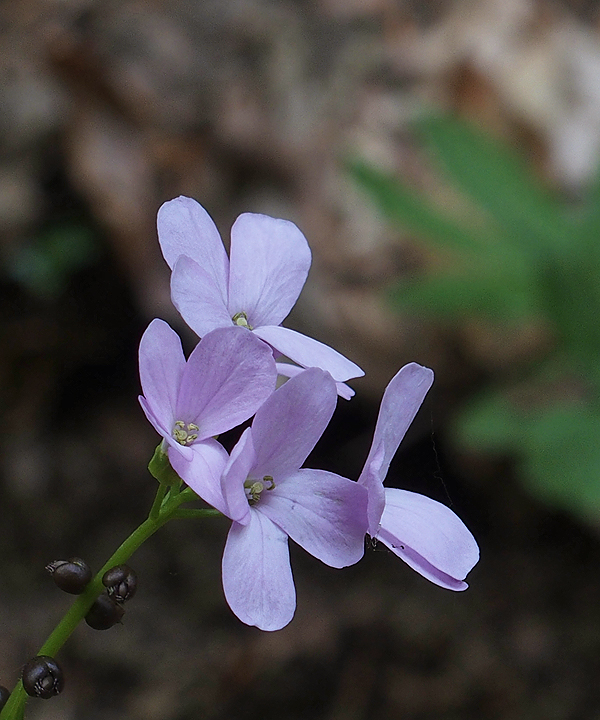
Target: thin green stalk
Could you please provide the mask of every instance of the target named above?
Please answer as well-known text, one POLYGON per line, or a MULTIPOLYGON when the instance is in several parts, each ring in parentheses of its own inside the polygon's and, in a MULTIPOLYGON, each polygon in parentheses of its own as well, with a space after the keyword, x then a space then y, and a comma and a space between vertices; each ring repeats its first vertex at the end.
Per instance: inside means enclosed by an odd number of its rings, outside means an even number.
MULTIPOLYGON (((112 567, 126 562, 137 549, 152 535, 169 520, 181 517, 202 517, 219 515, 218 511, 210 509, 186 511, 178 507, 184 502, 196 499, 195 494, 187 488, 183 491, 165 499, 167 486, 160 484, 148 518, 121 544, 88 585, 85 590, 75 601, 57 625, 39 651, 38 655, 53 656, 59 651, 81 621, 87 614, 96 599, 103 591, 102 577, 106 571, 112 567)), ((23 688, 22 682, 19 680, 6 704, 0 713, 0 720, 22 720, 26 701, 28 697, 23 688)))
POLYGON ((222 513, 219 511, 211 508, 205 509, 196 509, 180 508, 174 512, 171 519, 193 519, 211 517, 222 517, 222 513))
POLYGON ((159 517, 161 508, 167 492, 169 488, 162 484, 160 484, 151 509, 149 515, 149 519, 156 519, 159 517))

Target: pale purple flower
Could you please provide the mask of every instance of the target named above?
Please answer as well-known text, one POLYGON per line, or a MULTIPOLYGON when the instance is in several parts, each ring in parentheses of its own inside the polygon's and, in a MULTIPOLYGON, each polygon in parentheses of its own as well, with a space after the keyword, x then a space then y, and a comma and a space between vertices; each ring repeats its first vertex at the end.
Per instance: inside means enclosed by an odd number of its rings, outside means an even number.
POLYGON ((227 452, 213 437, 238 425, 251 417, 275 388, 276 370, 270 347, 251 334, 235 327, 218 329, 205 335, 186 361, 178 335, 163 320, 155 319, 150 323, 141 340, 139 351, 139 368, 143 395, 138 398, 148 420, 162 437, 172 466, 182 479, 204 500, 220 510, 225 506, 220 489, 220 477, 228 458, 227 452))
POLYGON ((288 536, 315 557, 332 567, 340 568, 356 563, 363 555, 366 529, 367 491, 357 483, 326 471, 300 468, 327 426, 336 405, 336 388, 331 376, 314 367, 289 380, 264 402, 256 414, 251 427, 246 430, 233 450, 221 480, 226 506, 224 511, 233 521, 223 555, 223 587, 228 604, 239 620, 264 630, 278 630, 289 623, 295 611, 296 598, 289 557, 288 536))
MULTIPOLYGON (((189 326, 201 337, 215 328, 237 325, 248 328, 277 351, 302 367, 318 367, 329 372, 338 383, 365 374, 358 366, 330 347, 281 325, 294 305, 306 280, 311 263, 311 253, 305 237, 292 222, 263 215, 246 213, 239 216, 232 227, 230 253, 228 257, 215 224, 202 206, 192 199, 183 196, 163 204, 158 213, 157 223, 159 240, 165 260, 172 269, 171 289, 173 303, 189 326)), ((351 396, 353 391, 347 387, 340 389, 343 397, 351 396)))
POLYGON ((465 590, 468 586, 464 580, 479 558, 478 545, 470 532, 459 518, 446 506, 418 493, 383 486, 392 458, 433 382, 433 371, 411 362, 402 368, 389 383, 383 397, 371 448, 358 482, 368 489, 368 534, 382 542, 411 567, 432 582, 442 587, 456 591, 465 590))

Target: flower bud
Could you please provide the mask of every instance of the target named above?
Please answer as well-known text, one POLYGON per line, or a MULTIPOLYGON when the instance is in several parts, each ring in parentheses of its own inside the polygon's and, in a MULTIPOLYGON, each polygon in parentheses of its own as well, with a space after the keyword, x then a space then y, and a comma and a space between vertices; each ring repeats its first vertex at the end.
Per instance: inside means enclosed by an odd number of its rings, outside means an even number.
POLYGON ((0 685, 0 711, 1 711, 3 707, 4 707, 10 696, 10 691, 5 687, 0 685))
POLYGON ((63 690, 64 684, 63 672, 60 666, 53 657, 45 656, 36 656, 27 662, 23 668, 22 673, 22 681, 25 692, 30 696, 48 699, 58 694, 63 690))
POLYGON ((67 560, 59 560, 49 563, 45 568, 52 576, 56 585, 65 592, 73 594, 81 594, 92 578, 92 572, 86 562, 79 558, 74 557, 67 560))
POLYGON ((97 598, 85 617, 86 623, 95 630, 105 630, 110 628, 115 624, 120 622, 124 614, 124 608, 106 594, 102 594, 97 598))
POLYGON ((110 569, 103 575, 102 582, 107 588, 108 595, 116 601, 121 604, 132 598, 137 590, 137 575, 134 570, 127 565, 123 564, 110 569))

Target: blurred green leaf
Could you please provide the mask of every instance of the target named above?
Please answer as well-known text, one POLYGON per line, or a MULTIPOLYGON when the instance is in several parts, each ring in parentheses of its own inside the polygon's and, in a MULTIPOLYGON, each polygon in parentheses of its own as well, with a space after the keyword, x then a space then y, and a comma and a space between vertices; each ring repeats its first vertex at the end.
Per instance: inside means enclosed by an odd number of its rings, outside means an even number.
POLYGON ((473 225, 468 217, 462 220, 451 219, 401 182, 357 161, 350 167, 353 176, 389 219, 454 252, 454 258, 423 277, 397 283, 389 293, 396 306, 410 305, 440 317, 461 318, 477 316, 499 323, 536 319, 553 334, 554 351, 531 363, 527 377, 516 385, 514 376, 500 387, 482 393, 463 408, 455 425, 458 441, 471 448, 514 457, 529 488, 546 502, 597 522, 600 512, 600 173, 584 204, 576 210, 558 202, 541 185, 519 157, 492 138, 455 119, 443 117, 422 121, 417 127, 426 145, 441 163, 449 180, 487 213, 473 225))
POLYGON ((25 287, 29 292, 40 297, 53 298, 61 294, 73 273, 92 262, 97 257, 98 249, 93 233, 88 227, 77 224, 60 224, 50 228, 29 242, 23 244, 16 249, 7 265, 7 271, 10 277, 25 287))
POLYGON ((550 504, 597 520, 600 512, 600 415, 597 409, 584 406, 559 406, 548 409, 531 423, 527 433, 522 437, 523 453, 523 474, 532 490, 550 504))
POLYGON ((600 236, 600 168, 589 187, 581 206, 578 220, 579 234, 584 238, 591 240, 592 248, 596 248, 600 253, 600 245, 597 240, 600 236))
POLYGON ((469 448, 493 452, 505 455, 515 453, 522 445, 522 439, 528 428, 529 420, 526 414, 518 411, 515 405, 507 397, 505 388, 488 390, 472 400, 463 407, 457 419, 455 429, 459 442, 469 448))
POLYGON ((496 140, 464 122, 449 116, 424 119, 415 125, 419 134, 441 162, 447 177, 484 208, 505 232, 508 239, 513 239, 526 247, 541 251, 550 247, 563 248, 569 243, 573 230, 572 225, 568 222, 560 205, 544 190, 531 171, 517 154, 496 140))
POLYGON ((546 405, 539 405, 540 397, 534 399, 534 404, 526 405, 523 396, 518 404, 509 397, 505 387, 481 395, 463 408, 457 420, 456 429, 460 443, 468 448, 515 457, 523 478, 531 492, 549 504, 585 517, 598 517, 600 510, 600 412, 594 406, 551 402, 546 405))
POLYGON ((592 258, 580 258, 574 248, 573 256, 557 264, 546 267, 539 274, 544 287, 543 292, 546 314, 557 331, 557 343, 578 363, 582 362, 593 369, 599 366, 600 350, 600 267, 594 263, 592 258))
POLYGON ((446 218, 426 201, 404 186, 395 178, 356 159, 348 164, 350 174, 372 199, 385 217, 412 231, 423 234, 427 238, 449 248, 481 252, 486 245, 470 233, 446 218))
POLYGON ((525 284, 513 284, 511 291, 507 293, 507 284, 501 283, 502 277, 495 278, 493 283, 486 277, 463 275, 431 275, 414 282, 397 283, 390 293, 393 302, 400 308, 411 306, 437 317, 445 317, 454 318, 459 315, 463 317, 475 316, 486 317, 490 320, 511 323, 535 316, 536 310, 535 293, 525 284))
POLYGON ((491 320, 513 323, 539 315, 541 311, 540 286, 530 259, 516 248, 491 246, 484 256, 462 257, 443 271, 422 276, 415 280, 397 282, 390 294, 395 305, 411 305, 431 314, 444 317, 486 317, 491 320))

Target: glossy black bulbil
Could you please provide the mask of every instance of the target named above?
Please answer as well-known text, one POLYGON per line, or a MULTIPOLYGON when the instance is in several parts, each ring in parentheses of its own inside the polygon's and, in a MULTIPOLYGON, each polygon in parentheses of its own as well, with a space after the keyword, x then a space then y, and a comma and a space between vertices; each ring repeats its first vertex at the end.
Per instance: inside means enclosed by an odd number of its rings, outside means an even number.
POLYGON ((57 560, 50 563, 46 566, 46 570, 51 574, 56 585, 62 590, 71 594, 81 594, 92 578, 92 573, 90 568, 84 560, 75 557, 68 560, 57 560))
POLYGON ((137 589, 137 575, 134 570, 127 565, 123 564, 114 567, 110 569, 103 575, 102 582, 106 586, 108 594, 117 602, 121 604, 127 601, 133 597, 137 589))
POLYGON ((102 594, 97 598, 85 617, 86 623, 95 630, 105 630, 120 622, 124 614, 124 608, 112 598, 106 594, 102 594))
POLYGON ((59 694, 64 689, 64 681, 63 672, 60 666, 53 657, 45 656, 36 656, 27 662, 23 668, 22 673, 22 681, 25 692, 32 697, 47 699, 59 694))
POLYGON ((0 685, 0 711, 4 707, 10 696, 10 691, 5 687, 0 685))

